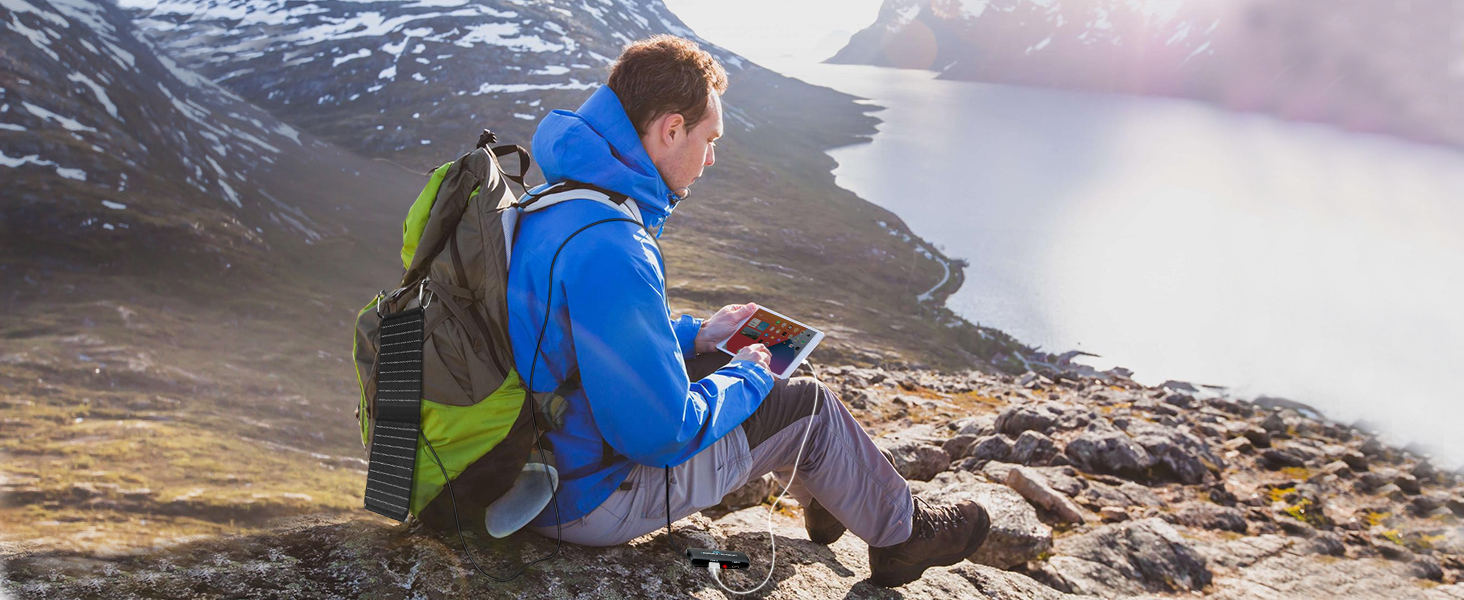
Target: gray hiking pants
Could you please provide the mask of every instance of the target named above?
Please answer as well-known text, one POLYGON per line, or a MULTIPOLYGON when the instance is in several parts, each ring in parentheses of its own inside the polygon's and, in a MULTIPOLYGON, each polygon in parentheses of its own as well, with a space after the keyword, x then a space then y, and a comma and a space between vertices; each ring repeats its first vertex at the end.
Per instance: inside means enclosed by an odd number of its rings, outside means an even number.
MULTIPOLYGON (((904 542, 911 534, 913 504, 910 489, 839 399, 826 385, 811 377, 796 377, 777 381, 771 393, 742 425, 681 465, 670 468, 670 518, 675 521, 720 503, 724 496, 769 472, 786 484, 810 418, 812 425, 789 495, 805 505, 814 498, 854 534, 875 548, 904 542), (812 414, 817 400, 818 414, 812 414)), ((562 540, 586 546, 616 546, 666 526, 666 482, 663 468, 637 465, 625 482, 597 508, 580 519, 562 524, 562 540)), ((731 357, 717 350, 686 361, 691 380, 699 380, 729 362, 731 357)), ((551 539, 556 537, 555 526, 528 528, 551 539)))

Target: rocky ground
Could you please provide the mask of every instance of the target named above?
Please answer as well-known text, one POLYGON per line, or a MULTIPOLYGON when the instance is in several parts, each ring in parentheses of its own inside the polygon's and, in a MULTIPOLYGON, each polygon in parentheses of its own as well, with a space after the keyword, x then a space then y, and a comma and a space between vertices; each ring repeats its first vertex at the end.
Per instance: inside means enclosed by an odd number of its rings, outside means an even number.
MULTIPOLYGON (((772 515, 778 555, 771 582, 758 596, 778 598, 970 598, 1173 597, 1248 598, 1464 598, 1463 488, 1460 474, 1437 469, 1425 458, 1389 447, 1368 433, 1287 409, 1274 409, 1183 389, 1183 384, 1152 388, 1133 383, 1120 372, 1044 366, 1021 376, 902 368, 833 367, 819 373, 887 450, 916 493, 933 501, 980 500, 993 516, 993 529, 984 548, 959 565, 930 570, 922 580, 894 590, 870 585, 864 544, 850 534, 827 547, 807 542, 796 503, 785 500, 772 515)), ((705 574, 687 567, 660 531, 615 548, 562 547, 559 555, 505 584, 476 575, 453 537, 395 525, 359 510, 276 520, 248 534, 212 537, 126 552, 39 551, 18 541, 0 546, 7 568, 5 588, 20 598, 441 598, 465 595, 530 598, 727 597, 705 574)), ((676 523, 675 545, 742 550, 753 558, 752 568, 723 577, 734 589, 755 587, 768 572, 767 504, 775 489, 770 475, 729 496, 725 504, 676 523)), ((554 550, 554 542, 525 533, 502 540, 471 538, 480 562, 498 576, 554 550)), ((98 492, 125 497, 125 489, 98 492)))

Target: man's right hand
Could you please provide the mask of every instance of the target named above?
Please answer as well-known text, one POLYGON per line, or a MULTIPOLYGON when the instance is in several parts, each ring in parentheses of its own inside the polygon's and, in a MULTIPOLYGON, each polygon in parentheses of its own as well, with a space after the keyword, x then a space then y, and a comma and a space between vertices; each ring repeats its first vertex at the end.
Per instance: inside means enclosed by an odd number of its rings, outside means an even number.
POLYGON ((764 344, 756 343, 745 347, 739 350, 730 362, 734 362, 743 361, 755 363, 771 371, 770 364, 771 354, 764 344))

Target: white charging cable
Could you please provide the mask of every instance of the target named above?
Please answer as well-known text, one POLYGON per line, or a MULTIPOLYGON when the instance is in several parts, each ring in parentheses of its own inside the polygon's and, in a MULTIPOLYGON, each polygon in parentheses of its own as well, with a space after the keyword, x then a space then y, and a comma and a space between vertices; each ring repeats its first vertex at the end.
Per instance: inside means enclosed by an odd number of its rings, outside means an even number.
POLYGON ((720 581, 719 575, 720 567, 719 563, 709 561, 707 567, 713 578, 724 591, 736 594, 748 594, 759 590, 769 581, 774 570, 776 559, 776 543, 773 526, 773 515, 779 503, 787 493, 796 478, 797 467, 801 460, 806 443, 822 400, 822 390, 816 390, 817 394, 813 410, 801 441, 789 480, 783 491, 769 508, 767 517, 772 555, 767 576, 758 586, 749 590, 742 591, 730 589, 720 581))

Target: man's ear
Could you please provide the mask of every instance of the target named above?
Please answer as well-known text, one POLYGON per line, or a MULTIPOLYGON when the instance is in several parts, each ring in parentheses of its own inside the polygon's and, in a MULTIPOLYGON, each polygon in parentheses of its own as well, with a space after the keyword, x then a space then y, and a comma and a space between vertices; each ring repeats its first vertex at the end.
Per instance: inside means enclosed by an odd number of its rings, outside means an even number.
POLYGON ((685 133, 684 129, 685 121, 684 117, 677 112, 666 115, 665 131, 668 138, 667 143, 674 143, 676 140, 677 133, 685 133))

